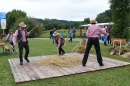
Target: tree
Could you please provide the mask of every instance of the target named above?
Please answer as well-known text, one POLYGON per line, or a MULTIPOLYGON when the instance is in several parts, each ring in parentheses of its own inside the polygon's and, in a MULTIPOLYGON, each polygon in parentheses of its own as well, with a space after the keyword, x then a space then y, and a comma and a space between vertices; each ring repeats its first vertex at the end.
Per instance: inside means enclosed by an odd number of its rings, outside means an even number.
POLYGON ((129 19, 128 19, 130 12, 130 0, 110 0, 110 6, 112 14, 112 19, 114 24, 112 28, 112 35, 116 38, 127 38, 128 35, 126 34, 129 34, 125 32, 129 32, 125 30, 129 30, 125 28, 129 27, 129 19))
POLYGON ((54 28, 52 24, 50 23, 46 24, 44 24, 45 30, 52 30, 54 28))
POLYGON ((104 21, 105 15, 102 13, 101 13, 97 15, 96 20, 98 23, 104 23, 104 21))
MULTIPOLYGON (((19 28, 19 24, 20 22, 24 22, 26 25, 26 29, 27 31, 31 31, 35 26, 39 24, 40 23, 32 18, 24 17, 23 19, 22 17, 20 18, 17 20, 16 20, 14 24, 14 25, 10 28, 14 31, 19 28)), ((41 35, 43 30, 43 26, 40 24, 37 28, 32 31, 35 32, 35 37, 37 37, 41 35)))
POLYGON ((6 32, 8 33, 9 29, 14 25, 15 21, 21 17, 26 17, 26 13, 25 12, 20 10, 14 10, 16 9, 12 10, 11 12, 8 12, 6 16, 7 16, 6 20, 7 18, 7 28, 6 32))
POLYGON ((70 25, 69 24, 65 24, 64 29, 69 29, 70 27, 70 25))
POLYGON ((58 29, 62 29, 62 25, 63 26, 58 20, 54 19, 52 21, 49 19, 45 18, 44 20, 44 24, 45 30, 52 30, 54 28, 58 29))
POLYGON ((45 24, 49 24, 50 23, 49 19, 45 18, 43 22, 45 24))
POLYGON ((57 29, 58 31, 58 29, 62 29, 62 24, 57 20, 55 20, 53 24, 52 22, 53 27, 57 29))
POLYGON ((105 10, 104 15, 105 13, 105 16, 110 18, 111 22, 112 20, 112 14, 110 10, 105 10))
POLYGON ((98 23, 102 23, 111 22, 112 20, 112 15, 110 10, 105 10, 105 12, 103 12, 97 15, 96 19, 98 23))
POLYGON ((84 21, 85 24, 89 24, 90 22, 90 18, 85 18, 84 21))
POLYGON ((103 19, 104 23, 107 22, 111 22, 111 19, 108 17, 106 17, 103 19))

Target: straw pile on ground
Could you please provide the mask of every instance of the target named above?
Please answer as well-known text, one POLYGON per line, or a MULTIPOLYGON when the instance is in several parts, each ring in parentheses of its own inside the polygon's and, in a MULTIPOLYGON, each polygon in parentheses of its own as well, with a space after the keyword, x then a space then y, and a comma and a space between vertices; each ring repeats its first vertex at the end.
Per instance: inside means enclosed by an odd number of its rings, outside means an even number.
POLYGON ((77 50, 79 53, 84 53, 86 49, 86 45, 88 40, 87 39, 83 39, 80 43, 80 45, 77 50))
MULTIPOLYGON (((77 52, 81 53, 85 53, 86 48, 88 40, 89 39, 85 39, 81 40, 80 44, 77 50, 77 52)), ((90 51, 91 53, 92 51, 92 47, 90 51)))
POLYGON ((82 58, 78 56, 66 56, 62 55, 64 56, 52 56, 45 58, 44 58, 40 60, 39 59, 37 63, 41 65, 52 66, 66 67, 73 66, 80 65, 81 63, 82 58))
POLYGON ((130 60, 130 52, 128 52, 123 54, 120 56, 124 58, 129 58, 130 60))
POLYGON ((82 46, 79 46, 77 51, 80 53, 84 53, 86 49, 85 47, 81 45, 82 46))
MULTIPOLYGON (((121 49, 120 53, 123 54, 129 52, 130 52, 130 49, 126 46, 123 45, 121 48, 121 49)), ((118 46, 113 49, 115 50, 114 53, 118 53, 120 49, 120 46, 118 46)))

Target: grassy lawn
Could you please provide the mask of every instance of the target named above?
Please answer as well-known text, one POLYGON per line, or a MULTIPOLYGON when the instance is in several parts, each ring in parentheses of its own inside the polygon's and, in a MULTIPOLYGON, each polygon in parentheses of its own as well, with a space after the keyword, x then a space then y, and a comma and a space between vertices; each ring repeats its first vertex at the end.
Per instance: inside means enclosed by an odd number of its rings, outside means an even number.
MULTIPOLYGON (((44 38, 49 38, 50 34, 49 33, 51 32, 47 31, 44 31, 42 35, 39 37, 44 38)), ((75 34, 76 38, 81 38, 79 33, 79 29, 76 29, 76 36, 75 34)), ((68 33, 68 30, 64 30, 64 37, 67 37, 68 33)), ((83 34, 87 32, 86 31, 84 28, 82 31, 83 34)), ((60 30, 57 30, 58 33, 60 33, 60 30)))
MULTIPOLYGON (((47 79, 43 80, 39 80, 23 83, 19 84, 15 84, 11 69, 10 68, 8 61, 8 59, 13 58, 18 58, 18 54, 16 54, 2 55, 2 48, 0 48, 0 86, 130 86, 130 66, 128 66, 117 68, 112 69, 104 70, 93 72, 86 73, 74 75, 66 76, 55 78, 47 79)), ((33 39, 29 39, 30 51, 29 57, 34 56, 40 56, 53 54, 57 54, 56 47, 56 45, 51 43, 51 40, 33 39)), ((108 57, 109 58, 118 59, 118 60, 130 62, 130 59, 123 58, 117 55, 110 55, 108 51, 109 50, 111 46, 110 45, 106 46, 105 47, 102 43, 101 46, 101 50, 102 56, 108 57)), ((66 47, 64 47, 64 50, 67 52, 65 53, 70 53, 73 48, 79 43, 74 41, 71 43, 67 43, 66 47)), ((8 41, 5 45, 9 45, 8 41)), ((94 53, 95 55, 95 50, 91 53, 94 53)), ((18 46, 16 46, 16 49, 18 49, 18 46)), ((0 42, 2 42, 1 39, 0 42)))

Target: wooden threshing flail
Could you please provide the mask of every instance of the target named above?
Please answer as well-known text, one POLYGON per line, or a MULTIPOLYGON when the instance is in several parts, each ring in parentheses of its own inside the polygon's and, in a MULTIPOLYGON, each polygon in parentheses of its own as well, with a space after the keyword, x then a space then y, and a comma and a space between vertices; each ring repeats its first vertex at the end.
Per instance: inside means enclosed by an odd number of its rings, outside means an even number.
MULTIPOLYGON (((76 48, 77 50, 77 52, 81 53, 85 53, 86 48, 88 39, 82 39, 79 44, 72 49, 73 52, 76 48)), ((91 50, 92 52, 92 49, 91 50)))

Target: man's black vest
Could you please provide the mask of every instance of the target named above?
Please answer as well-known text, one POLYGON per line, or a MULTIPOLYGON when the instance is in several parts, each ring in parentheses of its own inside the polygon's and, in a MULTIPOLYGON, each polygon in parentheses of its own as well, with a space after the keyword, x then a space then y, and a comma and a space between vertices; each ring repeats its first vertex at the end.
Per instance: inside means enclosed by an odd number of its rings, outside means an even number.
MULTIPOLYGON (((18 36, 17 36, 17 39, 19 41, 18 43, 22 43, 22 40, 20 40, 23 37, 21 32, 20 29, 18 29, 18 36), (20 40, 20 41, 19 40, 20 40)), ((25 31, 25 36, 27 32, 26 29, 23 30, 25 31)), ((26 37, 26 41, 27 41, 27 37, 26 37)))

